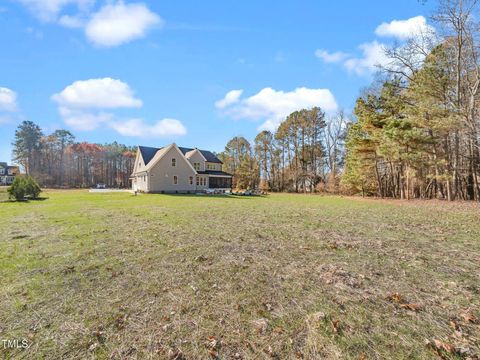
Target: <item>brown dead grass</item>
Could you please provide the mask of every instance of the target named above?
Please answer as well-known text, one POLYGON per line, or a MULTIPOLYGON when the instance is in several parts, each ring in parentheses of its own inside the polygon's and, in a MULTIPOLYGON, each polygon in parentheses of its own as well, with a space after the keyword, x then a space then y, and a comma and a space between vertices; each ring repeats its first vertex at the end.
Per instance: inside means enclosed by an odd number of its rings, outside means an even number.
POLYGON ((111 194, 95 194, 74 191, 48 193, 49 200, 39 203, 1 205, 0 227, 7 230, 0 244, 0 269, 3 283, 0 292, 0 338, 28 338, 31 345, 28 350, 0 350, 6 358, 82 359, 86 358, 137 359, 212 359, 347 359, 478 358, 480 353, 480 293, 480 226, 478 210, 449 204, 449 211, 432 203, 406 203, 333 197, 282 195, 253 198, 111 194))

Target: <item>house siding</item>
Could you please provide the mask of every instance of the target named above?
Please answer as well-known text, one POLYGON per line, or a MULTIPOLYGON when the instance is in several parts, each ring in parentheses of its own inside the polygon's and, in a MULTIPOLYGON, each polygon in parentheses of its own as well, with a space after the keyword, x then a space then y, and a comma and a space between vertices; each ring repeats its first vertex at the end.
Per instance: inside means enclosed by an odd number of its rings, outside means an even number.
POLYGON ((193 167, 194 165, 194 163, 199 163, 200 165, 199 171, 205 171, 205 161, 201 154, 200 155, 199 151, 193 151, 190 153, 188 153, 188 162, 189 160, 193 167))
POLYGON ((219 163, 207 162, 206 161, 205 166, 204 164, 206 170, 221 171, 222 169, 222 164, 219 163))
POLYGON ((148 172, 148 190, 144 190, 147 192, 168 192, 172 193, 179 192, 193 192, 196 190, 195 173, 183 155, 178 151, 176 147, 171 147, 148 172), (176 165, 174 168, 171 164, 174 157, 176 160, 176 165), (173 183, 174 176, 177 176, 178 182, 175 186, 174 181, 173 183), (191 175, 194 181, 192 185, 190 185, 189 178, 191 175))

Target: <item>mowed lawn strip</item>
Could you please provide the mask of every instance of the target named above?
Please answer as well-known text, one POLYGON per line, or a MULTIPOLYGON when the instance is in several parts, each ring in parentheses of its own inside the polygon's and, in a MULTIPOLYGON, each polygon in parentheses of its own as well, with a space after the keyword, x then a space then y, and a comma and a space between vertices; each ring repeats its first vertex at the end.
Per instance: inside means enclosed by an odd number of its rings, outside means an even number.
POLYGON ((8 188, 4 186, 0 186, 0 203, 8 200, 8 194, 7 190, 8 188))
POLYGON ((0 225, 3 230, 0 240, 0 339, 27 339, 31 345, 27 350, 0 350, 0 354, 7 358, 81 359, 86 358, 179 358, 196 359, 217 357, 225 359, 294 358, 394 359, 413 358, 463 358, 480 356, 480 260, 480 211, 475 204, 449 204, 437 202, 389 202, 346 198, 279 194, 262 197, 216 197, 185 195, 133 195, 126 193, 97 194, 84 191, 50 191, 43 194, 47 200, 22 203, 5 202, 0 204, 0 225))

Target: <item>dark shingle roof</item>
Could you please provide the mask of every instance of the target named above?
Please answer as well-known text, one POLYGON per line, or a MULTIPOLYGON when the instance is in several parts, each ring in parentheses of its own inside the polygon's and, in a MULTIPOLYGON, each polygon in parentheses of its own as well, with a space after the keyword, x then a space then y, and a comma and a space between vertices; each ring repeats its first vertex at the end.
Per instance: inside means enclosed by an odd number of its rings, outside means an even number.
MULTIPOLYGON (((222 164, 222 163, 218 158, 216 155, 209 151, 205 150, 202 150, 198 149, 205 158, 207 162, 215 163, 219 163, 222 164)), ((191 148, 179 147, 179 148, 182 152, 184 155, 188 152, 193 150, 195 149, 191 148)))
MULTIPOLYGON (((148 164, 158 151, 162 149, 163 148, 158 148, 142 146, 138 146, 146 166, 148 164)), ((206 150, 199 150, 201 153, 205 158, 207 162, 216 163, 222 164, 222 163, 218 158, 216 155, 211 152, 206 150)), ((186 153, 191 151, 195 149, 193 148, 179 147, 180 151, 185 155, 186 153)))
POLYGON ((141 153, 143 159, 145 163, 145 165, 147 165, 155 155, 160 148, 147 147, 143 146, 139 146, 139 149, 141 153))

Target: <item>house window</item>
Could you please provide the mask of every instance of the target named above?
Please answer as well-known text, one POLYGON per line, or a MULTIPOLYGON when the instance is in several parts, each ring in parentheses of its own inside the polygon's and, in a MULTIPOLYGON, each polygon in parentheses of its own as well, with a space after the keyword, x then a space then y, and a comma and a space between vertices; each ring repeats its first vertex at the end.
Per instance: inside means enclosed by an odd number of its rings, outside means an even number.
POLYGON ((196 162, 194 164, 194 169, 197 171, 201 170, 200 169, 200 163, 196 162))
POLYGON ((2 175, 5 174, 5 171, 2 167, 0 170, 0 174, 2 175))
POLYGON ((190 175, 189 180, 190 185, 193 185, 193 177, 191 176, 190 175))
POLYGON ((197 175, 196 180, 196 185, 199 186, 200 185, 199 180, 200 182, 200 179, 197 175))
POLYGON ((176 185, 178 184, 178 178, 175 174, 175 176, 173 176, 173 184, 176 185))
POLYGON ((172 167, 175 167, 176 165, 176 159, 174 158, 172 158, 171 163, 172 167))
POLYGON ((215 164, 207 164, 207 170, 216 170, 216 168, 215 164))

